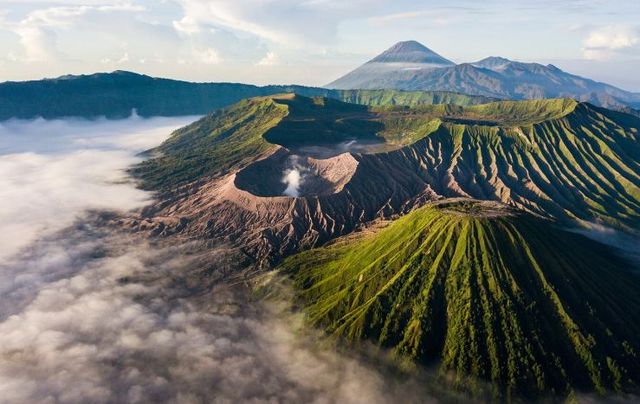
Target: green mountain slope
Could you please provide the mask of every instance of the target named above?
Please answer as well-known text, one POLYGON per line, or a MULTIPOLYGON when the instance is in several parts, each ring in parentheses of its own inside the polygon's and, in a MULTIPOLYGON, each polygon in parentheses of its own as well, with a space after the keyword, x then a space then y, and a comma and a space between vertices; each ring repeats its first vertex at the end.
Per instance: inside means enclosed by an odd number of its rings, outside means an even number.
POLYGON ((286 106, 275 102, 270 99, 255 99, 242 101, 226 110, 215 112, 173 133, 171 137, 152 152, 158 155, 143 162, 130 171, 133 175, 143 180, 142 187, 150 189, 165 189, 172 186, 185 184, 209 176, 226 172, 235 167, 239 167, 275 147, 264 139, 263 135, 282 120, 288 113, 286 106))
POLYGON ((437 103, 468 105, 496 100, 482 95, 477 97, 447 92, 407 92, 392 90, 345 91, 301 86, 258 86, 234 83, 196 83, 151 77, 124 71, 117 71, 112 73, 99 73, 90 75, 72 76, 34 81, 0 83, 0 121, 13 118, 28 119, 39 117, 50 119, 64 117, 94 118, 103 116, 109 118, 126 118, 135 110, 142 117, 159 116, 202 115, 252 97, 294 92, 309 96, 322 96, 350 102, 371 105, 415 105, 437 103))
POLYGON ((311 323, 352 344, 367 340, 391 350, 401 359, 437 365, 442 376, 457 385, 474 388, 476 379, 492 381, 496 394, 535 396, 550 393, 567 395, 577 391, 632 391, 640 380, 640 280, 627 271, 629 265, 612 254, 603 246, 584 237, 555 228, 552 223, 510 210, 501 205, 484 202, 466 201, 444 203, 419 209, 399 219, 381 230, 341 239, 333 245, 301 253, 286 260, 281 268, 295 280, 299 298, 311 323))

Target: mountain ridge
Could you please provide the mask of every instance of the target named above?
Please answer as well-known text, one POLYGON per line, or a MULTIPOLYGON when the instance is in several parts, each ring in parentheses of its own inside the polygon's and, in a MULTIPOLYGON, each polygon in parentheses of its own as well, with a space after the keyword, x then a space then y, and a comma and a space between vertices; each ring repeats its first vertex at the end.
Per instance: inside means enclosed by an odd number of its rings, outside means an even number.
POLYGON ((638 385, 638 326, 640 281, 628 270, 635 267, 606 246, 560 228, 595 222, 637 235, 640 222, 640 118, 568 99, 503 101, 477 105, 367 106, 345 103, 329 98, 284 94, 249 99, 212 113, 177 131, 132 171, 147 189, 159 191, 159 200, 138 215, 120 219, 120 225, 155 236, 224 244, 245 269, 216 274, 226 280, 247 282, 277 267, 293 280, 299 305, 307 314, 310 323, 357 347, 366 340, 393 352, 393 359, 410 367, 419 364, 437 367, 442 380, 460 389, 474 392, 488 382, 496 401, 574 395, 580 392, 634 392, 638 385))
POLYGON ((359 90, 331 90, 315 87, 274 85, 262 87, 248 84, 230 83, 197 83, 154 77, 126 71, 116 71, 109 73, 98 73, 87 75, 68 75, 50 79, 0 83, 0 121, 11 119, 33 119, 39 117, 50 119, 69 117, 95 118, 104 117, 111 119, 127 118, 135 108, 138 115, 144 117, 157 116, 204 115, 216 109, 228 106, 246 98, 296 92, 308 96, 323 96, 350 102, 375 105, 389 104, 408 105, 435 103, 467 104, 488 102, 496 99, 445 92, 407 92, 392 90, 363 91, 359 90))
POLYGON ((513 61, 502 57, 493 56, 476 62, 455 64, 450 66, 413 65, 410 69, 394 65, 398 60, 393 63, 374 62, 376 57, 324 87, 338 89, 374 89, 437 90, 456 91, 476 95, 482 95, 506 99, 531 99, 568 97, 590 102, 603 107, 619 109, 627 107, 640 108, 640 94, 623 90, 614 86, 565 72, 553 65, 546 65, 513 61))
POLYGON ((151 153, 153 157, 132 169, 147 188, 169 195, 149 211, 145 226, 161 234, 181 233, 196 237, 225 237, 241 243, 246 255, 270 264, 295 251, 317 246, 373 220, 396 217, 436 199, 461 197, 499 201, 528 212, 569 225, 592 221, 633 233, 640 222, 640 146, 638 142, 639 118, 564 99, 497 102, 470 107, 443 105, 412 107, 365 107, 328 99, 291 96, 251 99, 216 112, 174 133, 163 145, 151 153), (294 163, 309 174, 307 185, 294 197, 284 195, 283 175, 294 163), (327 144, 334 152, 328 156, 319 156, 303 151, 327 144), (377 141, 376 151, 343 149, 344 145, 365 145, 377 141))

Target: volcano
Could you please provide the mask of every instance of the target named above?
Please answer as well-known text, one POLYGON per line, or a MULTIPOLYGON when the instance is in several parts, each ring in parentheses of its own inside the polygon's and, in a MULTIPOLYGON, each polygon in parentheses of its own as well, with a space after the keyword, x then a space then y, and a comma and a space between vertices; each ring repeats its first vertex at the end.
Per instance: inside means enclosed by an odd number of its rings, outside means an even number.
POLYGON ((179 130, 131 171, 146 188, 160 191, 160 200, 141 215, 123 220, 124 225, 159 236, 220 241, 233 246, 250 262, 242 277, 278 268, 295 282, 298 298, 313 324, 356 346, 367 339, 394 352, 401 362, 437 364, 443 375, 453 374, 454 385, 466 388, 480 380, 489 382, 497 396, 571 395, 576 391, 634 391, 638 373, 636 353, 639 347, 636 317, 624 319, 625 313, 636 316, 640 286, 629 270, 635 267, 610 248, 562 228, 599 224, 637 237, 640 226, 640 118, 568 99, 505 101, 476 105, 363 106, 325 98, 289 94, 248 99, 207 116, 179 130))

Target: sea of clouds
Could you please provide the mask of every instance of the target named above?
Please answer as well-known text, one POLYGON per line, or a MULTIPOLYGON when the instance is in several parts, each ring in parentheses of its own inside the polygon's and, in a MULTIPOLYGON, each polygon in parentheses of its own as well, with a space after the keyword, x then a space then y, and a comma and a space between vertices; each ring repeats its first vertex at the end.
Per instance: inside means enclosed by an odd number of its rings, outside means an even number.
POLYGON ((301 318, 281 304, 265 304, 251 300, 244 289, 196 282, 203 266, 215 265, 216 257, 191 245, 159 245, 151 241, 96 224, 94 211, 126 211, 144 206, 152 196, 135 188, 123 170, 140 159, 135 154, 159 143, 174 129, 194 120, 190 117, 142 119, 136 117, 119 121, 45 120, 0 122, 0 403, 106 402, 311 402, 370 403, 396 401, 421 402, 432 400, 415 381, 386 377, 379 368, 315 343, 314 336, 301 332, 301 318))

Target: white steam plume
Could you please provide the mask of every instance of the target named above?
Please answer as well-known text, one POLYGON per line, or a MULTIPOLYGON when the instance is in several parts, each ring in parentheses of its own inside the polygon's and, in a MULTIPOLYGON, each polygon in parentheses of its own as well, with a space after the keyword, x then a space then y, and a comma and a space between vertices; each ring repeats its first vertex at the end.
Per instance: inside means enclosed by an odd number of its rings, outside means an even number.
POLYGON ((295 197, 299 197, 299 190, 302 180, 301 171, 296 168, 286 170, 282 182, 286 184, 286 188, 283 192, 283 194, 288 196, 295 197))
POLYGON ((298 197, 300 194, 300 188, 304 182, 309 169, 300 164, 299 156, 294 155, 289 158, 289 164, 291 167, 284 170, 282 179, 282 183, 286 184, 286 189, 283 191, 283 195, 294 197, 298 197))

